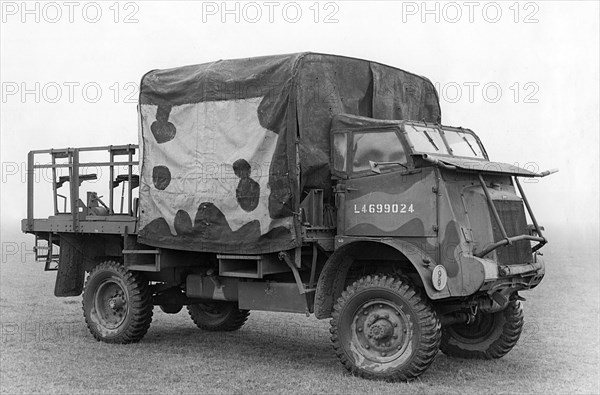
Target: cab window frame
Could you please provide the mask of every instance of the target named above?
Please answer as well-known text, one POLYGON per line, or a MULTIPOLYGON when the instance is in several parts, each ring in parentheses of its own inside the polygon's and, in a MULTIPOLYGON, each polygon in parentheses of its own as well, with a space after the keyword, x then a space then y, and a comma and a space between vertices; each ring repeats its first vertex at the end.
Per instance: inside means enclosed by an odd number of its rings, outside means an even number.
POLYGON ((334 130, 331 135, 331 140, 330 142, 331 146, 330 171, 333 176, 340 179, 349 179, 349 174, 348 170, 349 168, 350 142, 352 139, 352 130, 348 129, 334 130), (335 159, 334 155, 335 139, 336 135, 346 135, 346 154, 344 159, 345 163, 345 170, 339 170, 335 168, 335 159))
MULTIPOLYGON (((347 159, 348 161, 346 166, 349 178, 359 178, 369 176, 377 175, 380 173, 375 173, 370 169, 366 169, 358 171, 354 171, 354 152, 353 147, 355 134, 394 132, 403 150, 405 157, 405 164, 409 170, 414 167, 410 153, 404 138, 403 138, 400 125, 391 125, 389 126, 381 126, 362 128, 358 128, 349 130, 350 137, 347 142, 348 152, 347 159)), ((385 174, 398 171, 399 170, 404 171, 408 170, 398 165, 390 165, 383 168, 381 174, 385 174)))
POLYGON ((468 129, 437 125, 436 127, 439 131, 450 153, 450 156, 463 159, 478 160, 489 161, 488 155, 483 144, 477 135, 472 131, 468 129), (483 157, 464 156, 455 154, 453 150, 446 137, 446 132, 456 132, 465 134, 469 135, 474 138, 478 145, 478 147, 481 152, 483 157))
POLYGON ((459 128, 435 124, 430 124, 423 122, 408 121, 410 122, 403 122, 401 132, 404 136, 409 149, 410 155, 418 155, 423 154, 444 156, 480 161, 489 161, 489 157, 485 148, 478 136, 470 129, 459 128), (445 145, 444 149, 448 150, 448 154, 444 153, 436 153, 425 151, 416 150, 406 128, 415 126, 418 127, 424 127, 436 129, 445 145), (483 155, 482 158, 470 156, 463 156, 454 154, 454 151, 448 142, 445 135, 446 131, 451 132, 458 132, 470 135, 476 140, 483 155))

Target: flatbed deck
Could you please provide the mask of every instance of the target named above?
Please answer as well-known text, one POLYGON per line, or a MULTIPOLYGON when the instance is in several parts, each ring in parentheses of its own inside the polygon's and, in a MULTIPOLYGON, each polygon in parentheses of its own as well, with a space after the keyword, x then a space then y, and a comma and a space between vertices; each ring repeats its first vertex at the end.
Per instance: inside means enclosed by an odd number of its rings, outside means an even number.
MULTIPOLYGON (((133 191, 139 186, 139 176, 134 173, 134 167, 140 166, 137 157, 138 146, 134 144, 97 147, 69 148, 31 151, 28 156, 27 188, 28 186, 27 218, 22 221, 22 232, 31 233, 46 239, 47 233, 101 234, 118 235, 137 234, 137 206, 133 191), (53 213, 46 218, 34 218, 34 188, 40 175, 35 173, 43 170, 49 170, 51 174, 53 213), (105 189, 109 201, 105 204, 96 192, 81 193, 80 188, 85 180, 94 182, 101 179, 107 184, 105 189), (117 209, 115 190, 117 186, 121 188, 120 210, 117 209), (97 155, 87 161, 80 161, 80 154, 97 155), (58 192, 66 182, 68 188, 62 195, 58 192), (107 177, 102 177, 102 169, 108 169, 107 177), (98 160, 98 155, 109 157, 103 160, 98 160), (124 155, 128 160, 117 160, 124 155), (118 173, 124 169, 125 174, 118 173)), ((94 185, 95 191, 102 186, 94 185)))
POLYGON ((73 233, 85 233, 108 234, 122 235, 127 234, 131 235, 137 233, 137 218, 129 215, 90 216, 84 218, 79 220, 76 225, 73 225, 73 217, 69 214, 59 215, 51 216, 45 219, 34 219, 30 224, 27 219, 22 220, 22 231, 29 233, 45 233, 50 232, 73 233))

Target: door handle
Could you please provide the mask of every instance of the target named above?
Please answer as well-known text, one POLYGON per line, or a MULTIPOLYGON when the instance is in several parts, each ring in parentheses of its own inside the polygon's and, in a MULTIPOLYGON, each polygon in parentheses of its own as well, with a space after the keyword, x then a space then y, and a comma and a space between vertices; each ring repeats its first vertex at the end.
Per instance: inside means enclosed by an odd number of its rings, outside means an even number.
POLYGON ((349 192, 356 191, 360 190, 359 189, 350 187, 346 187, 345 190, 349 192))

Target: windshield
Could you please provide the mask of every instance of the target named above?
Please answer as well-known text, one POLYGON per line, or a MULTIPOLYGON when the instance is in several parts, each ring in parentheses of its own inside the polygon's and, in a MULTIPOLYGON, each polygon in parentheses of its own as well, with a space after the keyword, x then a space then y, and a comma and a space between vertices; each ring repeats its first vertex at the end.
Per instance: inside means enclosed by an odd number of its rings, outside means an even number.
POLYGON ((471 134, 467 132, 454 130, 442 129, 443 136, 445 137, 446 143, 439 129, 433 127, 429 127, 407 124, 405 129, 415 151, 427 153, 459 156, 486 159, 479 144, 475 137, 471 134))
POLYGON ((483 159, 485 159, 480 147, 474 136, 466 132, 444 130, 444 134, 453 155, 457 156, 472 157, 483 159))
POLYGON ((423 152, 450 155, 442 138, 437 129, 433 128, 414 125, 406 125, 406 130, 410 140, 411 141, 415 151, 419 152, 423 152))

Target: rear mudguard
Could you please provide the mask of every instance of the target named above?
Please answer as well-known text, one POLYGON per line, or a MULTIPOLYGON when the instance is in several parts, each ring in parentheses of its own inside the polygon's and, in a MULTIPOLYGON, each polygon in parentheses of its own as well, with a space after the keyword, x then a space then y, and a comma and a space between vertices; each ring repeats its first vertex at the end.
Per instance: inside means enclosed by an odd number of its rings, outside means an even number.
POLYGON ((84 260, 85 256, 82 250, 82 245, 80 241, 77 237, 68 235, 60 235, 60 253, 59 262, 54 292, 55 296, 60 297, 64 297, 77 296, 81 294, 83 289, 85 275, 84 260))

